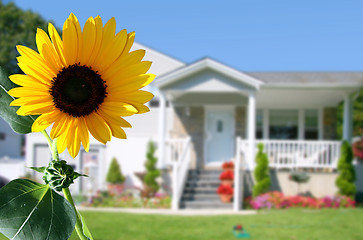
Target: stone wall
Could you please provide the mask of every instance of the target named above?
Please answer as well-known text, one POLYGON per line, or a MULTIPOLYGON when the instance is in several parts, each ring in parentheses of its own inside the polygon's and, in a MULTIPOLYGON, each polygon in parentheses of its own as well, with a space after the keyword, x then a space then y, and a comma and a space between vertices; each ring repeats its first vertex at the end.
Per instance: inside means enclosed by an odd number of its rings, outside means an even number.
POLYGON ((169 136, 173 138, 184 138, 190 136, 192 141, 191 150, 191 160, 192 168, 203 167, 204 163, 203 159, 204 159, 203 151, 204 147, 204 124, 205 112, 203 107, 174 107, 174 124, 169 136))
POLYGON ((336 129, 337 125, 337 121, 336 116, 337 118, 336 108, 332 107, 328 108, 324 108, 323 111, 323 139, 326 140, 336 140, 337 138, 337 134, 336 129))

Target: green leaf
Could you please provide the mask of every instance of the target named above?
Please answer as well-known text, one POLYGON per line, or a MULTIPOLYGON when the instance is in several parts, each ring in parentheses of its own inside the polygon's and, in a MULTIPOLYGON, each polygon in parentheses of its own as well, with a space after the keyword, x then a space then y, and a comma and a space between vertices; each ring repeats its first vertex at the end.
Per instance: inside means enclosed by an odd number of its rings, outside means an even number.
POLYGON ((36 171, 40 173, 44 173, 44 172, 46 168, 47 167, 28 167, 31 169, 36 171))
POLYGON ((73 179, 73 180, 77 179, 77 178, 82 176, 83 177, 89 177, 89 176, 85 174, 81 174, 77 172, 74 172, 73 179))
POLYGON ((18 240, 22 239, 45 240, 61 240, 68 239, 71 235, 74 229, 76 221, 76 215, 70 203, 64 198, 58 194, 47 185, 40 184, 26 179, 16 179, 0 189, 0 232, 10 239, 18 240))
POLYGON ((86 236, 88 239, 93 240, 94 240, 91 233, 90 232, 87 226, 85 221, 79 212, 78 213, 81 220, 82 225, 82 229, 84 236, 86 236))
POLYGON ((10 126, 16 133, 22 134, 26 134, 31 132, 31 127, 37 116, 20 116, 15 113, 20 107, 9 106, 10 102, 11 102, 15 99, 8 94, 9 90, 17 86, 9 80, 7 76, 0 67, 0 115, 10 126))

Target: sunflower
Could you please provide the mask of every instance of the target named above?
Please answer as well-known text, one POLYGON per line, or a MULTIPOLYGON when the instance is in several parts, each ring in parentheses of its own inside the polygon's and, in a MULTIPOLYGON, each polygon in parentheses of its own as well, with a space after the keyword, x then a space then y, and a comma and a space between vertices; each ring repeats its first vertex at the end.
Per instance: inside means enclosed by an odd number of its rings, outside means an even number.
POLYGON ((17 111, 17 115, 39 115, 32 125, 32 132, 41 132, 53 124, 50 133, 52 139, 58 139, 57 148, 60 153, 67 149, 73 158, 78 154, 81 143, 87 152, 89 148, 89 133, 100 142, 106 144, 113 136, 118 138, 125 139, 126 135, 123 129, 132 126, 121 117, 148 112, 150 110, 144 104, 153 98, 153 94, 139 89, 149 84, 154 79, 156 75, 146 74, 152 63, 141 59, 145 56, 145 50, 138 50, 130 52, 135 36, 134 32, 128 33, 125 29, 116 34, 116 22, 112 17, 104 26, 100 17, 90 17, 84 25, 83 32, 76 16, 72 12, 63 25, 62 39, 53 25, 49 22, 48 31, 49 35, 39 28, 36 34, 36 42, 39 53, 27 47, 18 45, 17 49, 21 56, 17 57, 18 65, 25 74, 14 74, 9 77, 11 81, 20 86, 9 91, 10 95, 16 98, 10 105, 20 107, 17 111))

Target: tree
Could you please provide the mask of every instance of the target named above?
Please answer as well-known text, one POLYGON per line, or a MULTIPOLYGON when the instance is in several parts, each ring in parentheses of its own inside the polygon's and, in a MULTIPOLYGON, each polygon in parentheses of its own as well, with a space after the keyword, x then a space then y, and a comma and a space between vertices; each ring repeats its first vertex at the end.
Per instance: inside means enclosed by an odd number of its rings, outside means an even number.
POLYGON ((113 158, 109 167, 109 169, 106 177, 106 181, 109 183, 116 184, 120 184, 124 182, 125 180, 125 178, 122 173, 121 168, 116 158, 113 158))
POLYGON ((263 152, 264 146, 261 142, 259 145, 258 143, 258 152, 256 156, 256 164, 257 164, 254 171, 254 175, 256 183, 253 188, 253 196, 255 197, 259 195, 268 191, 270 187, 271 181, 269 176, 268 159, 267 154, 263 152))
POLYGON ((338 169, 339 175, 336 180, 336 185, 339 189, 338 193, 346 196, 353 197, 355 196, 356 192, 355 179, 356 181, 355 171, 354 167, 352 163, 353 159, 353 155, 351 147, 348 141, 344 141, 342 144, 341 149, 341 154, 338 163, 338 169))
POLYGON ((148 144, 147 157, 147 159, 145 163, 146 173, 144 177, 144 183, 147 189, 148 196, 152 195, 159 190, 160 187, 156 180, 160 175, 160 171, 156 168, 157 158, 156 159, 155 154, 156 148, 154 142, 150 141, 148 144))
POLYGON ((15 47, 17 45, 23 45, 36 50, 36 45, 35 36, 38 27, 46 31, 48 27, 48 23, 38 14, 34 13, 31 11, 25 11, 19 8, 13 3, 3 4, 1 0, 0 1, 0 65, 10 74, 18 73, 21 71, 17 65, 16 57, 19 55, 15 47))

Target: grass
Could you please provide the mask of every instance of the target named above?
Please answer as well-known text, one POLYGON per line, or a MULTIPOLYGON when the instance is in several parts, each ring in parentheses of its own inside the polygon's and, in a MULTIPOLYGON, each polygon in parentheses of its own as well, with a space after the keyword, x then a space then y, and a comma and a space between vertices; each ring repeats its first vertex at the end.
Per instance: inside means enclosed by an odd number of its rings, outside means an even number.
MULTIPOLYGON (((255 215, 201 216, 176 216, 135 214, 100 212, 82 212, 93 235, 96 240, 168 240, 172 239, 185 240, 229 240, 236 239, 232 233, 233 226, 237 224, 242 224, 247 231, 251 235, 251 239, 272 240, 320 240, 324 239, 335 240, 359 240, 363 239, 363 230, 362 226, 363 218, 363 209, 328 209, 320 210, 298 209, 291 209, 287 210, 280 210, 262 211, 255 215)), ((77 236, 74 233, 70 239, 77 240, 77 236)), ((0 240, 4 240, 7 238, 0 236, 0 240)))

